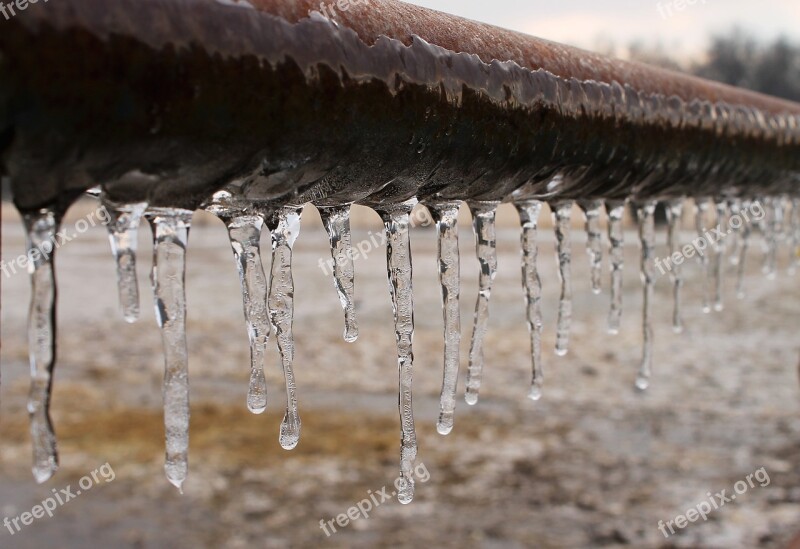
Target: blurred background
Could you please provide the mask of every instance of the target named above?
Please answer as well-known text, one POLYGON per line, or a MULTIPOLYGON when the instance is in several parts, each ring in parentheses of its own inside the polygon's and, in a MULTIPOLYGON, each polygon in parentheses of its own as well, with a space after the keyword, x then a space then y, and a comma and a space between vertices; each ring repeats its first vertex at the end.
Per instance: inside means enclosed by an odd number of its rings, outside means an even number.
MULTIPOLYGON (((746 300, 735 299, 733 266, 726 266, 725 312, 703 314, 700 306, 703 277, 697 261, 685 266, 685 333, 671 332, 672 288, 667 276, 658 277, 654 309, 655 369, 651 390, 643 394, 632 389, 641 352, 641 292, 635 226, 627 219, 624 322, 619 336, 607 335, 608 260, 602 295, 592 295, 581 215, 574 211, 573 254, 574 319, 570 354, 560 359, 553 351, 559 286, 549 209, 542 212, 540 269, 543 281, 545 392, 540 402, 526 400, 530 374, 530 347, 520 280, 519 224, 513 208, 502 206, 498 218, 499 271, 495 284, 481 401, 469 408, 462 398, 478 273, 468 211, 461 209, 462 299, 462 368, 454 432, 444 438, 436 433, 443 347, 435 231, 424 223, 412 231, 416 325, 414 406, 420 449, 417 461, 431 474, 408 507, 389 500, 328 536, 321 526, 395 481, 399 454, 395 341, 382 246, 356 262, 356 294, 361 336, 353 345, 342 341, 343 318, 333 283, 319 266, 331 256, 317 211, 307 206, 295 254, 295 366, 304 434, 297 449, 287 453, 277 443, 284 406, 283 382, 273 337, 266 360, 270 400, 267 413, 255 417, 245 409, 249 356, 237 276, 224 227, 208 214, 196 213, 188 252, 187 287, 192 419, 189 479, 181 496, 163 476, 162 355, 149 286, 151 236, 147 226, 139 231, 142 319, 134 326, 124 323, 118 310, 114 267, 104 227, 94 227, 59 249, 59 360, 52 411, 63 464, 58 476, 39 487, 31 477, 26 405, 28 381, 26 327, 29 281, 23 272, 2 277, 2 396, 0 406, 0 519, 15 517, 108 462, 115 474, 15 535, 0 525, 0 548, 167 547, 516 547, 787 547, 800 528, 800 386, 798 379, 800 293, 797 276, 787 275, 791 251, 782 245, 777 279, 762 277, 762 236, 756 231, 747 265, 746 300), (735 484, 762 467, 769 475, 769 486, 756 486, 709 517, 665 538, 658 526, 735 484)), ((432 0, 421 5, 622 57, 642 60, 800 101, 800 4, 793 1, 573 1, 551 2, 432 0)), ((24 252, 24 234, 12 204, 2 205, 2 259, 8 263, 24 252)), ((356 207, 353 222, 353 243, 368 241, 383 229, 376 213, 356 207)), ((70 230, 98 206, 88 198, 74 205, 63 225, 70 230)), ((694 238, 691 202, 680 234, 683 244, 694 238)), ((667 255, 661 228, 656 256, 667 255)), ((269 239, 262 241, 267 269, 269 239)))

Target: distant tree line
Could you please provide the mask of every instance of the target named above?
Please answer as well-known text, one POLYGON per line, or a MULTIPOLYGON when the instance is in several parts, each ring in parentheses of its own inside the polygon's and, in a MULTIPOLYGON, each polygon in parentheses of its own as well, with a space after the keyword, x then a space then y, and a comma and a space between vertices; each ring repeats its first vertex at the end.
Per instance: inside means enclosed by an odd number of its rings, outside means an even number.
POLYGON ((640 43, 632 44, 629 48, 629 57, 635 60, 693 74, 705 78, 791 100, 800 102, 800 44, 791 41, 785 37, 780 37, 771 42, 760 43, 742 29, 734 29, 726 33, 713 36, 708 50, 703 59, 689 64, 682 64, 670 57, 663 47, 647 47, 640 43))

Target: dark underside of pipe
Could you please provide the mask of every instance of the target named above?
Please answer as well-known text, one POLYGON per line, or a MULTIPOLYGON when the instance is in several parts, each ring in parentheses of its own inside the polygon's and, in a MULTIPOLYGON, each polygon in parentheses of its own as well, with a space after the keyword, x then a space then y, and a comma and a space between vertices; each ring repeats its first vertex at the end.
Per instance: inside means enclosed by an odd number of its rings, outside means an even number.
POLYGON ((688 195, 724 197, 798 194, 800 177, 800 105, 654 68, 627 63, 398 2, 366 0, 324 18, 311 1, 281 0, 61 0, 35 4, 0 24, 0 158, 3 172, 11 177, 15 202, 22 211, 65 206, 88 188, 101 183, 112 200, 194 209, 224 186, 236 181, 249 200, 277 204, 378 204, 411 198, 464 200, 668 198, 688 195))

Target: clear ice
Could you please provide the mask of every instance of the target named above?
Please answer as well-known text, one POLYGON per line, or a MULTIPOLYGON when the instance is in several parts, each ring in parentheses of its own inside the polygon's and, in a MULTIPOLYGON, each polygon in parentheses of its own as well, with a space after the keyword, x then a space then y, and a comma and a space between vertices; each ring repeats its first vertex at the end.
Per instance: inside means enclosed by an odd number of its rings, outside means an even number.
MULTIPOLYGON (((702 282, 703 286, 702 299, 702 310, 707 313, 711 311, 709 291, 710 279, 709 259, 707 254, 708 250, 698 251, 702 270, 702 282)), ((709 202, 705 199, 695 199, 695 205, 696 209, 695 214, 695 227, 698 237, 704 240, 702 241, 707 243, 705 219, 709 210, 709 202)))
MULTIPOLYGON (((680 252, 679 236, 683 210, 684 198, 668 201, 665 208, 668 224, 668 229, 667 240, 669 255, 671 257, 680 252)), ((673 330, 677 333, 683 332, 683 325, 681 303, 681 292, 683 284, 683 280, 681 270, 681 265, 674 261, 670 261, 670 278, 673 284, 673 299, 674 303, 673 314, 673 330)))
POLYGON ((602 259, 603 255, 602 250, 602 235, 600 223, 600 219, 603 202, 600 200, 593 200, 589 201, 580 201, 579 205, 584 215, 587 238, 587 250, 590 260, 591 286, 592 290, 596 295, 602 292, 602 259))
POLYGON ((655 237, 654 216, 656 201, 643 203, 637 206, 637 213, 641 246, 641 276, 644 288, 643 315, 643 354, 638 376, 636 382, 636 387, 640 390, 646 390, 649 386, 652 371, 653 349, 652 306, 655 277, 654 255, 655 245, 655 237))
POLYGON ((350 205, 339 207, 322 207, 318 208, 321 217, 329 238, 333 265, 334 282, 344 313, 345 319, 344 340, 348 342, 355 342, 358 337, 358 325, 355 310, 354 294, 355 290, 354 265, 351 244, 350 215, 350 205))
POLYGON ((612 334, 619 333, 621 322, 623 302, 624 243, 624 232, 623 219, 625 208, 625 201, 606 201, 606 206, 608 217, 608 235, 610 244, 611 282, 611 304, 608 319, 608 332, 612 334))
POLYGON ((564 356, 568 353, 572 314, 571 254, 571 213, 574 201, 560 201, 551 205, 554 218, 556 241, 556 251, 559 268, 559 276, 561 283, 561 290, 559 302, 555 353, 559 356, 564 356))

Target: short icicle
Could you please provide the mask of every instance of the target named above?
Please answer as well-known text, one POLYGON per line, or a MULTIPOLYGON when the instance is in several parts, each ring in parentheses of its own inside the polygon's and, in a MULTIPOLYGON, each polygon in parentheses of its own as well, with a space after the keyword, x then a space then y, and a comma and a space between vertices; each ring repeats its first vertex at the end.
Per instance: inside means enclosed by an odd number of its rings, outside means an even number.
POLYGON ((27 255, 29 259, 28 269, 31 279, 32 289, 28 321, 28 338, 31 381, 28 404, 33 451, 33 474, 37 483, 43 483, 50 479, 57 470, 59 464, 56 439, 50 416, 50 406, 54 366, 56 361, 56 286, 54 260, 56 237, 60 223, 60 215, 53 209, 43 209, 38 212, 22 215, 27 234, 27 255))
POLYGON ((285 381, 287 404, 285 414, 281 424, 279 439, 280 445, 287 450, 294 449, 300 441, 301 426, 293 367, 294 350, 293 327, 294 303, 294 283, 292 273, 292 253, 294 244, 300 232, 302 207, 282 207, 273 214, 268 216, 268 225, 272 232, 272 262, 270 278, 268 303, 270 319, 275 332, 285 381))
POLYGON ((574 202, 569 200, 554 202, 551 206, 554 218, 556 241, 556 251, 559 268, 559 277, 561 281, 561 290, 559 302, 555 353, 559 356, 564 356, 568 353, 572 314, 571 254, 571 213, 574 202))
MULTIPOLYGON (((737 298, 741 300, 746 297, 746 293, 744 289, 744 283, 746 268, 746 258, 749 248, 752 231, 752 227, 750 223, 745 222, 742 227, 740 237, 739 257, 737 261, 737 277, 736 290, 737 298)), ((752 202, 748 201, 742 201, 742 211, 749 210, 752 206, 752 202)))
POLYGON ((729 215, 728 204, 726 200, 719 199, 715 203, 717 221, 717 234, 712 236, 714 239, 713 247, 715 254, 714 273, 715 281, 714 310, 720 312, 724 310, 723 291, 725 256, 727 247, 725 239, 728 235, 729 215))
POLYGON ((110 242, 117 268, 118 292, 121 311, 126 322, 133 323, 138 320, 140 313, 140 300, 136 268, 137 234, 141 219, 147 207, 147 202, 120 204, 111 201, 105 194, 100 194, 101 206, 105 209, 110 242))
POLYGON ((412 263, 410 241, 410 213, 417 200, 414 200, 378 211, 384 222, 387 241, 387 268, 389 285, 393 307, 398 358, 399 380, 399 408, 401 423, 401 451, 400 480, 397 497, 401 504, 409 504, 414 498, 414 484, 413 471, 417 453, 417 443, 412 404, 413 352, 412 348, 414 329, 412 278, 412 263))
POLYGON ((652 306, 655 277, 654 261, 655 239, 654 214, 656 205, 654 201, 640 204, 637 208, 641 246, 641 276, 644 287, 643 316, 643 354, 638 376, 636 382, 636 387, 644 392, 649 386, 652 373, 653 349, 652 306))
POLYGON ((145 215, 153 229, 154 253, 151 279, 154 294, 156 319, 161 330, 165 363, 165 373, 163 385, 164 415, 166 438, 166 458, 165 469, 168 480, 182 492, 182 486, 188 474, 189 424, 190 417, 188 367, 188 355, 186 335, 185 264, 192 211, 173 208, 149 208, 145 215))
POLYGON ((355 289, 354 264, 351 243, 350 216, 350 205, 338 207, 318 207, 319 212, 328 235, 333 263, 334 284, 338 294, 345 318, 344 341, 353 342, 357 340, 359 330, 356 316, 354 295, 355 289))
MULTIPOLYGON (((710 282, 710 278, 709 259, 707 255, 707 250, 700 250, 699 253, 702 272, 701 276, 703 285, 702 300, 702 309, 706 314, 711 311, 709 290, 710 282)), ((707 200, 699 198, 695 200, 695 228, 698 236, 703 242, 707 242, 706 232, 705 219, 709 210, 709 204, 707 200)))
POLYGON ((611 304, 608 319, 608 333, 613 334, 618 334, 620 330, 623 304, 624 244, 624 230, 623 221, 625 206, 625 201, 606 201, 606 208, 608 216, 608 235, 610 244, 611 282, 611 304))
POLYGON ((426 205, 436 225, 438 234, 437 252, 439 280, 441 289, 444 329, 444 362, 442 387, 440 397, 440 412, 436 430, 442 435, 449 434, 453 430, 460 358, 461 327, 459 302, 460 298, 460 257, 458 241, 458 215, 460 202, 439 202, 426 205))
POLYGON ((531 346, 532 373, 530 390, 528 396, 531 400, 538 401, 542 396, 542 390, 544 378, 541 354, 541 338, 543 326, 541 307, 542 286, 537 264, 538 260, 538 222, 542 207, 542 202, 534 200, 514 203, 521 221, 522 278, 525 295, 527 317, 531 346))
POLYGON ((590 201, 580 201, 579 205, 584 214, 587 239, 587 252, 590 258, 591 278, 591 284, 592 290, 596 295, 602 292, 602 280, 602 234, 600 224, 600 219, 603 202, 600 200, 592 200, 590 201))
POLYGON ((485 338, 488 328, 490 299, 493 283, 497 270, 496 231, 496 212, 499 202, 476 202, 468 204, 473 218, 473 230, 475 237, 477 257, 480 265, 479 284, 479 293, 476 303, 473 328, 469 356, 469 364, 466 383, 465 401, 470 405, 475 405, 478 401, 484 366, 484 348, 485 338))
MULTIPOLYGON (((668 235, 667 235, 669 255, 671 258, 680 253, 679 235, 683 210, 684 198, 668 201, 665 208, 668 224, 668 235)), ((674 301, 673 316, 673 330, 677 333, 683 332, 683 325, 681 303, 681 293, 683 282, 680 264, 674 261, 670 261, 670 278, 673 284, 673 297, 674 301)))

